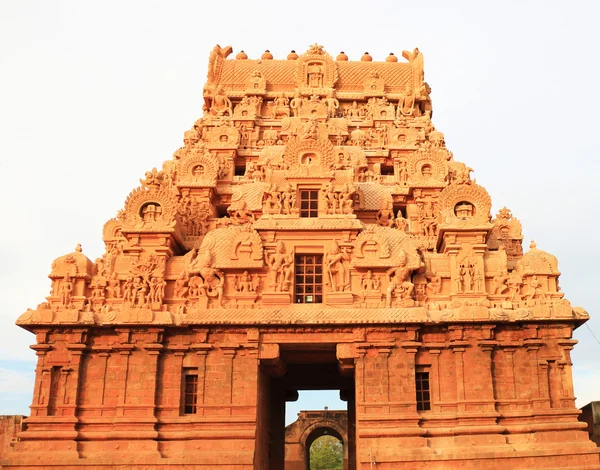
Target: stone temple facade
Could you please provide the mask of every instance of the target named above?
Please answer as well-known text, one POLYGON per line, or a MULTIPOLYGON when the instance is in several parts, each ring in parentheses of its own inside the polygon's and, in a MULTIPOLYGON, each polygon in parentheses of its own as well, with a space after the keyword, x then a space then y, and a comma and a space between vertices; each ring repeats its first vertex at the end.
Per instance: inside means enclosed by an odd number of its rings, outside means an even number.
POLYGON ((557 259, 532 244, 523 254, 521 224, 505 207, 492 217, 490 195, 471 178, 471 168, 455 159, 432 122, 431 88, 424 82, 423 55, 416 49, 377 63, 367 53, 357 62, 340 53, 335 59, 316 43, 305 52, 276 61, 268 51, 257 61, 217 45, 210 54, 203 115, 184 135, 184 144, 160 170, 150 169, 127 197, 123 208, 104 226, 105 255, 91 262, 79 247, 51 263, 52 290, 44 303, 20 316, 16 324, 35 334, 38 360, 31 415, 2 468, 283 470, 284 464, 285 402, 296 399, 298 390, 337 389, 348 405, 348 469, 600 468, 598 449, 589 439, 574 404, 570 351, 575 343, 571 333, 589 317, 583 309, 571 305, 559 288, 557 259))

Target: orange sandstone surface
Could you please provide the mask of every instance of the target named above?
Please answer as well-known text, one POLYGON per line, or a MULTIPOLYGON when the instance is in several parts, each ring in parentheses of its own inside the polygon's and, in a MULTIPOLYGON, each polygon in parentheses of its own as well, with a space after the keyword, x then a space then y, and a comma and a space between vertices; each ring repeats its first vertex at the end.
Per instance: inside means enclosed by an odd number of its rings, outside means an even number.
MULTIPOLYGON (((203 89, 204 113, 184 135, 184 145, 160 168, 147 171, 116 216, 104 225, 105 255, 91 262, 79 247, 51 263, 52 290, 44 302, 20 316, 16 324, 35 334, 36 376, 31 413, 1 468, 20 469, 156 469, 281 470, 294 464, 285 456, 285 402, 297 398, 299 390, 336 389, 348 403, 345 465, 349 470, 448 469, 600 468, 598 449, 589 439, 574 403, 571 365, 572 331, 589 318, 584 309, 572 306, 558 287, 558 260, 532 243, 523 254, 521 222, 505 207, 492 217, 490 194, 471 178, 472 168, 456 160, 432 122, 431 88, 424 80, 422 53, 417 49, 378 62, 366 52, 358 62, 341 53, 335 59, 318 45, 278 61, 268 51, 257 61, 217 45, 210 54, 207 81, 203 89)), ((300 456, 309 440, 305 434, 294 451, 300 456)))

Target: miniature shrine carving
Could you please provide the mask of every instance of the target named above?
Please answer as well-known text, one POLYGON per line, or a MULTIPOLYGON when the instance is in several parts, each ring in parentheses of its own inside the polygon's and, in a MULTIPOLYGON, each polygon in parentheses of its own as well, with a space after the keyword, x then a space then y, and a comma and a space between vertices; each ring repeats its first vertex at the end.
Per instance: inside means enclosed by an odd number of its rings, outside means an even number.
MULTIPOLYGON (((367 53, 353 61, 344 52, 334 57, 318 44, 280 60, 267 50, 259 59, 218 46, 210 52, 207 79, 202 92, 204 114, 183 133, 183 144, 163 165, 147 171, 103 229, 105 252, 92 263, 80 246, 51 263, 49 296, 19 317, 17 324, 35 334, 37 363, 31 415, 1 468, 125 468, 155 470, 161 468, 287 470, 283 421, 286 402, 305 389, 337 390, 348 405, 348 433, 344 442, 347 470, 430 468, 600 468, 599 453, 577 421, 570 358, 573 330, 590 318, 582 307, 572 307, 559 287, 558 259, 533 243, 524 251, 522 223, 505 207, 491 217, 492 198, 471 176, 472 168, 454 158, 442 133, 433 125, 432 90, 424 80, 423 54, 417 48, 380 59, 367 53)), ((306 431, 305 444, 325 430, 306 431)))

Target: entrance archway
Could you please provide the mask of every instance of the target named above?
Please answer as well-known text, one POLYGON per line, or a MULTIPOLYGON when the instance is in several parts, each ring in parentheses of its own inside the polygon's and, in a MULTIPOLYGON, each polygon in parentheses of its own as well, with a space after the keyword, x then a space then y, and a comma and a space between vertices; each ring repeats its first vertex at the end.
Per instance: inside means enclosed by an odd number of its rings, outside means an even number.
POLYGON ((313 443, 320 437, 327 435, 337 438, 343 444, 343 457, 344 469, 348 470, 348 452, 349 448, 348 435, 348 415, 346 411, 332 410, 316 410, 314 411, 301 411, 298 415, 298 420, 286 427, 285 440, 285 470, 310 470, 310 449, 313 443))

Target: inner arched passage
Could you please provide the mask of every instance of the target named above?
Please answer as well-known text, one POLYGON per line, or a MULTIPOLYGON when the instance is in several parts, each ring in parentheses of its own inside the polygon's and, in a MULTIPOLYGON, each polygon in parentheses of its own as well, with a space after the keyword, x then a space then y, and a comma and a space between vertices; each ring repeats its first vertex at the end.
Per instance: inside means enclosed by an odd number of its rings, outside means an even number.
POLYGON ((347 443, 343 440, 348 437, 343 435, 337 430, 329 426, 320 426, 313 429, 311 433, 308 435, 304 444, 305 452, 305 470, 328 470, 347 469, 347 463, 348 459, 347 450, 347 443), (335 439, 341 448, 337 449, 335 439), (334 442, 328 441, 328 438, 332 438, 334 442))

